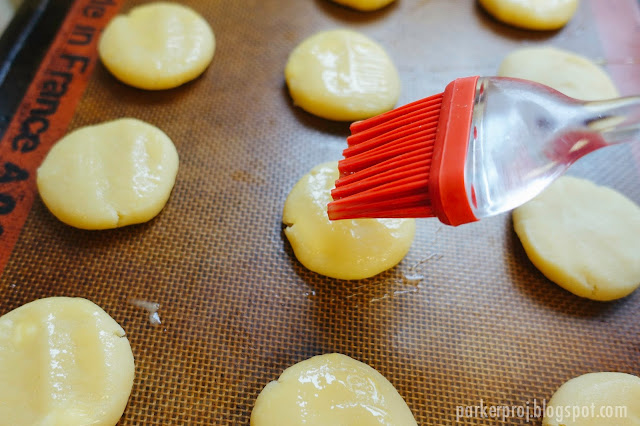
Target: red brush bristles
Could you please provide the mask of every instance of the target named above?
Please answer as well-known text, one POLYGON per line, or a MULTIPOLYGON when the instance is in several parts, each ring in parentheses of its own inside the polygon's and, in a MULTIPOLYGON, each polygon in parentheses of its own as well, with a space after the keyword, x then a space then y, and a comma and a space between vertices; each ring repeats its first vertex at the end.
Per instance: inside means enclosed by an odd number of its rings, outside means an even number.
POLYGON ((336 180, 336 187, 332 191, 333 202, 328 204, 329 219, 415 217, 431 217, 435 215, 432 208, 428 192, 429 178, 433 151, 443 98, 442 93, 415 102, 372 118, 352 124, 351 129, 352 134, 347 140, 349 147, 343 151, 344 159, 339 162, 340 179, 336 180))
POLYGON ((473 202, 473 185, 469 199, 465 183, 465 172, 467 152, 471 130, 476 91, 480 83, 479 94, 483 93, 482 81, 477 76, 457 79, 447 85, 444 92, 412 103, 372 118, 351 124, 352 135, 347 139, 348 147, 343 152, 344 159, 339 162, 340 177, 332 191, 333 201, 329 203, 327 211, 330 219, 371 218, 401 218, 436 217, 443 223, 455 226, 477 220, 469 201, 473 202))

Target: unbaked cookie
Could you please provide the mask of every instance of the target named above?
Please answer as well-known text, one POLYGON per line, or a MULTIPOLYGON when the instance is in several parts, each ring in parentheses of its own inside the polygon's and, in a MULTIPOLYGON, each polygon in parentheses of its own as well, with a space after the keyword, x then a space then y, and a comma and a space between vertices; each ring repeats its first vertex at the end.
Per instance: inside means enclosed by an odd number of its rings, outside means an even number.
POLYGON ((353 219, 330 221, 327 214, 327 204, 332 200, 330 193, 339 174, 336 161, 316 166, 295 185, 286 200, 283 213, 283 221, 286 226, 285 233, 298 260, 307 268, 322 275, 347 280, 368 278, 389 269, 399 263, 409 250, 415 234, 415 219, 353 219))
POLYGON ((383 8, 395 0, 332 0, 335 2, 354 9, 362 11, 371 11, 383 8))
POLYGON ((37 185, 42 200, 52 213, 61 221, 75 227, 85 229, 108 229, 148 221, 158 214, 167 202, 175 181, 178 167, 178 155, 174 145, 167 135, 156 127, 136 119, 126 118, 78 129, 65 136, 53 146, 37 172, 37 185))
POLYGON ((100 58, 107 69, 119 80, 134 87, 150 90, 158 90, 176 87, 196 78, 205 70, 213 58, 215 47, 215 36, 208 23, 197 13, 188 7, 175 3, 155 2, 133 8, 128 15, 119 15, 109 22, 100 39, 98 49, 100 58))
POLYGON ((503 22, 520 28, 536 30, 554 30, 562 27, 573 17, 578 5, 578 0, 479 0, 479 3, 483 6, 485 10, 497 19, 503 22))
POLYGON ((640 426, 640 378, 629 374, 614 372, 598 372, 585 374, 567 381, 557 390, 547 404, 543 421, 543 426, 640 426))
POLYGON ((573 98, 585 100, 601 100, 619 97, 617 89, 606 72, 588 59, 574 53, 547 46, 548 47, 534 47, 518 49, 506 56, 499 67, 498 75, 535 81, 553 88, 573 98))
POLYGON ((374 369, 367 365, 344 355, 335 353, 316 356, 288 368, 283 372, 278 380, 267 384, 258 397, 252 412, 250 422, 251 426, 295 426, 299 425, 314 426, 339 425, 348 426, 406 426, 417 425, 413 415, 403 399, 390 382, 374 369))
POLYGON ((130 346, 123 329, 101 308, 88 300, 79 298, 54 297, 34 301, 18 308, 0 317, 0 420, 1 425, 35 425, 76 426, 93 425, 112 426, 117 423, 124 411, 132 388, 134 377, 134 360, 130 346))
MULTIPOLYGON (((623 239, 629 239, 628 233, 637 226, 630 222, 628 230, 618 229, 617 213, 599 204, 595 210, 588 211, 592 202, 590 190, 596 186, 587 181, 580 181, 573 178, 563 178, 550 188, 536 199, 513 211, 514 226, 532 262, 550 279, 570 291, 581 296, 599 300, 609 300, 625 296, 635 289, 640 281, 637 266, 617 273, 626 275, 622 282, 613 283, 617 278, 607 275, 610 269, 630 261, 628 254, 602 248, 601 241, 589 230, 602 222, 610 223, 623 239), (562 233, 558 228, 558 221, 550 217, 551 212, 542 203, 549 198, 557 214, 561 214, 568 228, 562 233), (576 214, 581 218, 576 221, 568 216, 576 214), (594 254, 606 251, 604 258, 594 254), (565 191, 573 191, 574 195, 564 194, 565 191), (560 246, 568 252, 560 253, 560 246), (611 215, 605 218, 603 214, 611 215)), ((571 97, 584 100, 599 100, 617 97, 618 92, 608 75, 599 67, 584 57, 552 47, 535 47, 515 50, 504 59, 498 72, 500 76, 519 78, 535 81, 551 87, 571 97)), ((610 189, 598 188, 597 193, 609 197, 615 194, 637 209, 635 205, 610 189)), ((616 245, 613 234, 607 233, 609 244, 616 245)), ((627 213, 634 215, 632 207, 627 213)), ((636 230, 636 239, 640 239, 636 230)))
POLYGON ((640 207, 619 193, 609 188, 598 186, 586 180, 566 176, 559 179, 533 200, 518 208, 513 213, 514 228, 521 241, 530 260, 549 279, 576 295, 595 300, 606 301, 624 297, 640 286, 640 207))
POLYGON ((390 58, 382 47, 372 40, 361 34, 350 30, 332 30, 318 33, 306 39, 293 50, 289 57, 285 70, 285 78, 291 95, 295 104, 310 113, 328 119, 340 121, 353 121, 368 118, 390 110, 396 105, 400 91, 400 85, 398 73, 390 58))

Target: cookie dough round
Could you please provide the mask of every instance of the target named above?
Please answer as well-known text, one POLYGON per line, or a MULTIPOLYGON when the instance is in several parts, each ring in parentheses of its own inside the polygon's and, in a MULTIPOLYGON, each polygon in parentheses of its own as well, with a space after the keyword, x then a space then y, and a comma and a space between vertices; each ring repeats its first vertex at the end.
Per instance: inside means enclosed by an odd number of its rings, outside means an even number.
POLYGON ((113 426, 118 422, 126 406, 134 380, 134 360, 130 346, 123 329, 101 308, 88 300, 79 298, 53 297, 34 301, 18 308, 0 317, 0 414, 0 423, 8 425, 56 425, 73 426, 96 425, 113 426))
POLYGON ((499 76, 518 78, 539 82, 555 89, 570 97, 585 100, 603 100, 618 97, 618 91, 607 73, 588 59, 571 52, 547 46, 548 47, 535 47, 518 49, 506 56, 500 66, 498 72, 499 76))
POLYGON ((579 178, 563 176, 533 200, 516 209, 513 213, 514 228, 530 260, 549 279, 576 295, 595 300, 606 301, 624 297, 634 291, 640 284, 640 207, 616 191, 579 178))
POLYGON ((415 219, 354 219, 330 221, 327 214, 327 205, 332 199, 330 193, 339 174, 336 161, 316 166, 295 185, 286 200, 283 215, 283 221, 286 226, 285 233, 297 258, 306 268, 323 275, 335 278, 350 280, 368 278, 393 267, 402 260, 409 250, 415 235, 415 219))
POLYGON ((364 11, 371 11, 380 9, 386 6, 395 0, 332 0, 337 3, 357 10, 364 11))
POLYGON ((42 200, 52 213, 61 221, 75 227, 85 229, 107 229, 145 222, 151 219, 161 211, 168 199, 174 184, 178 166, 178 155, 174 145, 167 135, 156 127, 136 119, 126 118, 97 125, 80 128, 65 136, 53 146, 37 172, 37 185, 42 200))
POLYGON ((390 58, 382 47, 372 40, 357 32, 342 29, 321 32, 309 37, 294 49, 290 55, 285 70, 285 78, 294 103, 310 113, 328 119, 340 121, 353 121, 368 118, 390 110, 396 105, 400 91, 400 85, 398 73, 390 58))
POLYGON ((640 378, 629 374, 614 372, 599 372, 597 373, 590 373, 571 379, 565 383, 557 390, 548 403, 543 421, 543 426, 640 426, 640 378))
POLYGON ((304 424, 310 426, 340 425, 347 426, 391 426, 400 425, 407 426, 416 425, 416 421, 405 402, 390 382, 374 369, 363 363, 341 354, 334 353, 317 356, 301 362, 285 370, 277 381, 270 382, 262 391, 255 402, 250 421, 251 426, 295 426, 304 424))
POLYGON ((197 13, 188 7, 175 3, 155 2, 133 8, 128 15, 119 15, 109 22, 102 35, 98 47, 99 55, 104 65, 116 78, 124 83, 141 89, 156 90, 174 88, 198 77, 207 67, 213 58, 215 46, 215 36, 208 23, 197 13))
POLYGON ((578 5, 578 0, 479 0, 479 2, 486 11, 497 19, 507 24, 521 28, 535 30, 554 30, 562 27, 573 17, 578 5))

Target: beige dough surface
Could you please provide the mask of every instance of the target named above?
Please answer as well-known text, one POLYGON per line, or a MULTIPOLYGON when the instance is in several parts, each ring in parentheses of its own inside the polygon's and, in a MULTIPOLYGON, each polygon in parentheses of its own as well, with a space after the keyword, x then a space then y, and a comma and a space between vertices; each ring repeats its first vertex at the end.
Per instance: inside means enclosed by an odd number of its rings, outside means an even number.
POLYGON ((532 47, 515 50, 505 57, 500 66, 498 72, 499 76, 518 78, 534 81, 547 85, 573 98, 585 100, 601 100, 619 97, 617 89, 606 72, 588 59, 572 52, 562 50, 552 47, 532 47))
POLYGON ((61 221, 75 227, 85 229, 108 229, 148 221, 158 214, 167 202, 175 181, 178 167, 178 154, 171 140, 160 129, 139 120, 127 118, 78 129, 65 136, 53 146, 37 172, 37 185, 42 200, 52 213, 61 221))
MULTIPOLYGON (((625 207, 626 216, 637 216, 638 207, 613 190, 596 186, 587 181, 566 177, 555 183, 537 198, 515 210, 513 214, 514 227, 532 263, 551 280, 577 295, 597 300, 610 300, 622 297, 633 291, 640 283, 638 256, 623 251, 635 245, 630 239, 635 231, 636 240, 640 240, 637 218, 626 224, 620 221, 617 210, 601 204, 604 200, 598 200, 592 190, 605 199, 614 199, 625 207)), ((586 100, 599 100, 617 97, 618 92, 608 75, 599 67, 584 57, 552 47, 534 47, 516 50, 506 57, 499 68, 498 75, 535 81, 549 86, 571 97, 586 100)))
POLYGON ((564 176, 559 179, 537 197, 513 211, 514 228, 530 260, 548 278, 567 290, 579 296, 595 300, 606 301, 623 297, 634 291, 640 284, 640 207, 619 193, 609 188, 598 186, 587 180, 564 176))
POLYGON ((160 90, 176 87, 196 78, 204 71, 213 58, 215 47, 215 36, 208 23, 200 15, 190 8, 176 3, 154 2, 133 8, 127 15, 119 15, 109 22, 100 39, 98 48, 100 57, 104 65, 116 78, 124 83, 138 88, 150 90, 160 90))
POLYGON ((554 30, 562 27, 573 17, 578 5, 578 0, 479 0, 479 3, 483 6, 486 11, 497 19, 507 24, 526 29, 539 30, 554 30))
POLYGON ((543 426, 640 426, 640 378, 629 374, 614 372, 598 372, 585 374, 567 381, 557 390, 547 404, 548 411, 551 416, 544 415, 543 426))
POLYGON ((313 357, 287 368, 278 380, 267 384, 256 400, 251 416, 250 426, 325 426, 330 425, 353 426, 409 426, 416 425, 413 415, 403 399, 390 382, 374 369, 363 363, 341 354, 333 353, 313 357))
POLYGON ((101 308, 88 300, 80 298, 52 297, 28 303, 0 317, 0 416, 0 425, 77 426, 91 425, 112 426, 118 422, 126 406, 134 380, 134 360, 130 346, 123 329, 101 308))
POLYGON ((295 48, 290 55, 285 70, 285 78, 291 95, 295 104, 310 113, 328 119, 340 121, 353 121, 371 117, 394 108, 400 94, 400 83, 398 73, 390 58, 380 45, 360 33, 350 30, 341 29, 321 32, 306 39, 295 48))
POLYGON ((409 250, 415 234, 415 219, 353 219, 330 221, 327 214, 327 205, 331 199, 330 191, 338 177, 337 162, 331 162, 316 166, 296 183, 285 201, 283 216, 283 221, 286 226, 284 231, 298 260, 310 270, 329 277, 348 280, 368 278, 393 267, 402 260, 409 250))
POLYGON ((371 11, 379 9, 384 7, 393 2, 395 0, 332 0, 335 2, 354 9, 364 11, 371 11))

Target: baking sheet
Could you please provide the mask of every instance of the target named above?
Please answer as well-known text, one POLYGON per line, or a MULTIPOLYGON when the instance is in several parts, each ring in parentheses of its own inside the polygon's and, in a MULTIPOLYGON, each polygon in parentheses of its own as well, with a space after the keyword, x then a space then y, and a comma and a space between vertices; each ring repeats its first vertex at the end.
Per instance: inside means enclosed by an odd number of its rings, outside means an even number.
MULTIPOLYGON (((340 159, 349 125, 316 118, 291 105, 282 74, 289 52, 306 37, 320 30, 345 27, 357 30, 382 43, 398 67, 403 87, 399 105, 441 91, 448 82, 459 76, 495 74, 501 59, 515 47, 548 44, 575 51, 605 65, 638 75, 637 57, 619 57, 613 61, 595 18, 599 0, 582 1, 574 19, 561 31, 540 33, 512 29, 491 19, 473 2, 464 0, 399 0, 382 11, 362 14, 323 0, 246 0, 232 1, 183 1, 209 20, 218 42, 213 62, 201 78, 182 87, 162 92, 144 92, 119 83, 98 64, 72 121, 71 129, 128 115, 159 126, 174 140, 180 156, 180 168, 173 194, 163 212, 149 223, 103 232, 80 231, 58 222, 37 198, 0 281, 0 314, 35 299, 50 296, 81 296, 96 302, 118 321, 126 331, 137 363, 134 390, 120 425, 248 425, 253 402, 262 388, 290 365, 319 353, 340 352, 369 364, 390 380, 407 402, 419 424, 522 424, 528 419, 460 417, 459 406, 530 406, 547 401, 560 384, 572 377, 597 370, 640 374, 639 292, 617 302, 600 303, 578 298, 545 279, 529 262, 515 234, 508 214, 452 229, 432 219, 418 221, 418 232, 410 253, 398 267, 365 281, 333 280, 308 271, 297 262, 282 232, 281 213, 285 197, 298 179, 318 163, 340 159), (143 300, 159 303, 160 326, 152 326, 147 313, 130 301, 143 300)), ((601 150, 574 166, 572 173, 615 187, 640 204, 637 152, 629 145, 601 150)), ((609 2, 611 11, 628 1, 609 2)), ((123 12, 143 1, 129 1, 123 12)), ((635 89, 625 81, 623 92, 635 89)))

